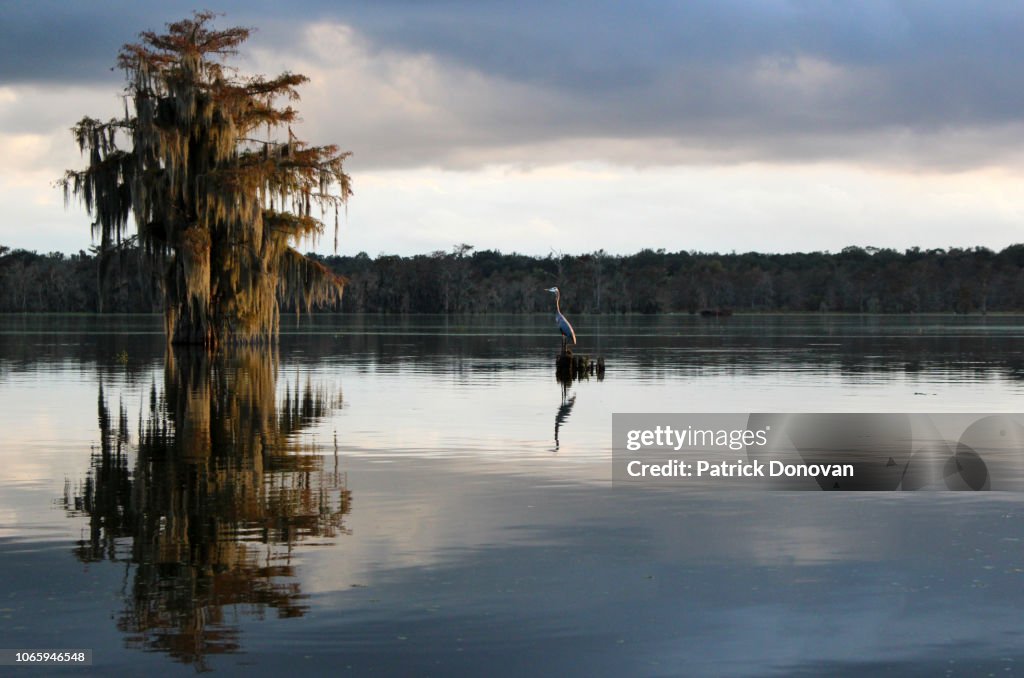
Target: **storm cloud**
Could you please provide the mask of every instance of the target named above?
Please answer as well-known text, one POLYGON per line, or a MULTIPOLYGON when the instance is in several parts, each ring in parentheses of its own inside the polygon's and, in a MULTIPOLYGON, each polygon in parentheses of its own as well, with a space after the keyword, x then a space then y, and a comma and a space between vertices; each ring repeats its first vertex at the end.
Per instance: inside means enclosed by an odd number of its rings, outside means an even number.
MULTIPOLYGON (((259 28, 243 54, 246 65, 267 70, 294 69, 311 74, 302 109, 312 137, 339 139, 367 167, 471 167, 497 163, 542 163, 584 159, 641 165, 822 160, 956 170, 1018 162, 1017 140, 1024 129, 1024 6, 1014 3, 922 2, 821 3, 817 2, 598 3, 265 3, 220 4, 221 25, 240 24, 259 28)), ((179 2, 162 3, 157 10, 132 3, 55 3, 5 4, 0 39, 0 80, 4 85, 56 88, 93 83, 117 87, 118 75, 110 70, 119 46, 143 30, 189 14, 190 6, 179 2)))
MULTIPOLYGON (((342 251, 418 253, 450 248, 457 243, 538 254, 600 248, 625 254, 643 247, 715 251, 837 249, 850 245, 1001 248, 1017 240, 1024 213, 1019 188, 1024 172, 1024 4, 1005 2, 607 2, 292 2, 210 2, 220 27, 240 25, 256 29, 234 62, 242 73, 304 72, 296 134, 313 143, 335 143, 355 153, 347 163, 357 190, 342 231, 342 251)), ((101 117, 123 114, 123 75, 113 67, 121 45, 193 12, 192 1, 90 3, 43 0, 31 3, 0 1, 0 203, 0 243, 29 249, 74 251, 89 246, 89 218, 77 205, 65 210, 53 179, 83 162, 67 130, 85 114, 101 117)))

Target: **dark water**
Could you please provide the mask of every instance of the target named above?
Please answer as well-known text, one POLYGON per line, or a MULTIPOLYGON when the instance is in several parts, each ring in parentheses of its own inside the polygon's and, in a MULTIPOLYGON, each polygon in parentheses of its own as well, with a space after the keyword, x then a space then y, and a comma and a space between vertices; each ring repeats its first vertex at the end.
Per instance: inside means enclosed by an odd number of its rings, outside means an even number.
POLYGON ((93 674, 229 672, 376 675, 1016 675, 1024 672, 1024 495, 1013 493, 784 493, 696 490, 667 492, 610 485, 612 412, 1021 412, 1024 395, 1024 318, 765 316, 729 318, 573 318, 583 352, 605 356, 609 372, 565 387, 554 379, 552 360, 559 343, 549 317, 419 318, 337 317, 289 319, 278 350, 213 358, 181 350, 168 355, 155 317, 0 316, 0 647, 93 649, 93 674))

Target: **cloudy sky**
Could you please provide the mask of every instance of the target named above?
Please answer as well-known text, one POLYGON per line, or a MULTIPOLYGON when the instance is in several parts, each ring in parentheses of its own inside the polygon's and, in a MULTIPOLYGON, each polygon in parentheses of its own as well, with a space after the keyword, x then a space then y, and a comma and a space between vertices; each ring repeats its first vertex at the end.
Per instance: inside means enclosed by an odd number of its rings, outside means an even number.
MULTIPOLYGON (((1024 5, 1016 2, 641 2, 287 2, 200 2, 227 15, 217 23, 258 28, 236 61, 244 72, 300 71, 312 79, 302 88, 300 136, 314 143, 336 143, 354 153, 348 166, 357 190, 340 233, 339 252, 419 254, 459 244, 536 254, 604 250, 625 254, 645 247, 709 251, 836 251, 848 245, 906 247, 986 246, 999 249, 1024 238, 1024 5)), ((189 15, 194 2, 0 2, 0 244, 44 251, 73 251, 90 246, 89 219, 80 207, 66 208, 53 182, 65 169, 83 164, 67 130, 81 115, 112 116, 122 109, 123 75, 112 68, 119 47, 140 32, 189 15)), ((330 252, 330 233, 315 249, 330 252)))

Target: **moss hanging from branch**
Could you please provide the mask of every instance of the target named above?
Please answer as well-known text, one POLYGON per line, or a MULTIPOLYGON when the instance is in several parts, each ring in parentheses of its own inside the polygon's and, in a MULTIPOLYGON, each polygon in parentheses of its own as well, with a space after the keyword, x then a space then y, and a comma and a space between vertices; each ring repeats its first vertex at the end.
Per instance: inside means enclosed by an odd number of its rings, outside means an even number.
POLYGON ((298 313, 302 309, 309 311, 312 307, 339 303, 344 286, 349 280, 337 275, 320 262, 308 259, 289 247, 282 258, 281 273, 279 284, 279 293, 283 300, 293 305, 298 313))
POLYGON ((104 122, 87 116, 72 129, 76 143, 89 162, 85 170, 68 170, 62 180, 66 204, 75 195, 94 218, 93 231, 103 251, 125 238, 131 214, 142 248, 163 275, 167 332, 173 342, 207 344, 271 342, 277 335, 280 300, 305 309, 339 301, 346 280, 298 254, 292 246, 325 232, 324 217, 333 210, 337 245, 338 212, 352 194, 351 181, 342 164, 350 156, 333 145, 313 146, 296 138, 290 126, 297 118, 297 110, 278 101, 296 101, 305 76, 287 72, 275 77, 242 77, 224 63, 249 36, 249 28, 213 29, 211 12, 197 12, 192 18, 167 25, 167 33, 143 32, 138 43, 124 45, 117 61, 127 76, 125 117, 104 122), (283 139, 270 138, 275 131, 286 132, 283 139))

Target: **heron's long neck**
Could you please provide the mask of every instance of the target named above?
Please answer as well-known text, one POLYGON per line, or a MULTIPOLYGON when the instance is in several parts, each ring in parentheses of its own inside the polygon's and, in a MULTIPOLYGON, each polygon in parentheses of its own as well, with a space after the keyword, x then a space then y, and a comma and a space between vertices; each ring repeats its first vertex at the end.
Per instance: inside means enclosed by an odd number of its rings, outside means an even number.
POLYGON ((560 299, 560 292, 556 292, 556 312, 560 313, 560 307, 559 303, 560 299))

